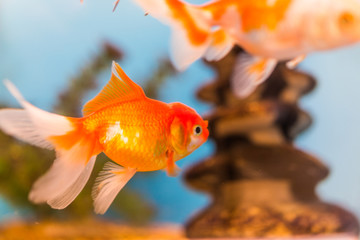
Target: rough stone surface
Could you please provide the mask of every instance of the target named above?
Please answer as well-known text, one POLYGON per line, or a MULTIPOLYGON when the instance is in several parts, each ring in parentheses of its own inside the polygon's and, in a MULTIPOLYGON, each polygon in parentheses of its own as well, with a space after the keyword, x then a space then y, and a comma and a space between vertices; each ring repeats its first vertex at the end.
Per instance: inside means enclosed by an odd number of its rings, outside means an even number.
POLYGON ((357 220, 351 213, 334 205, 322 202, 318 197, 315 190, 317 184, 328 176, 329 169, 317 158, 294 147, 292 140, 311 125, 313 119, 297 105, 300 98, 314 89, 316 82, 311 76, 297 71, 287 69, 283 64, 278 65, 273 74, 248 97, 239 100, 233 93, 229 85, 236 58, 242 50, 235 48, 222 61, 207 63, 217 71, 216 80, 206 85, 197 92, 199 98, 214 105, 212 112, 206 117, 209 121, 210 137, 216 142, 216 154, 188 169, 185 175, 186 182, 194 189, 211 194, 213 201, 208 207, 188 221, 186 228, 186 236, 199 238, 216 237, 282 237, 325 234, 346 233, 355 236, 359 233, 359 225, 357 220))
POLYGON ((199 214, 188 223, 187 228, 187 236, 195 238, 220 237, 280 237, 326 234, 347 232, 356 235, 359 233, 355 230, 358 228, 357 221, 352 215, 337 206, 319 202, 313 202, 309 203, 294 201, 296 202, 264 204, 243 204, 230 209, 220 203, 214 203, 203 212, 199 214))

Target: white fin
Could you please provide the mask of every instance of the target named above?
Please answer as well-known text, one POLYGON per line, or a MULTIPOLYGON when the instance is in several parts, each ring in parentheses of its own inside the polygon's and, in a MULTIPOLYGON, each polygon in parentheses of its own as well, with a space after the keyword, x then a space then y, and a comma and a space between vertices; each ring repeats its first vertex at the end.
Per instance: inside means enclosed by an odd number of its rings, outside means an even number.
POLYGON ((175 67, 179 71, 183 71, 187 68, 194 62, 203 56, 207 50, 210 44, 211 40, 210 38, 204 42, 204 44, 197 46, 192 45, 187 38, 187 34, 182 28, 178 27, 174 27, 172 32, 171 43, 171 47, 172 51, 170 57, 175 67))
POLYGON ((231 81, 233 91, 238 97, 243 98, 247 96, 253 92, 257 86, 267 79, 276 67, 277 61, 276 59, 267 59, 258 57, 243 53, 238 56, 235 65, 234 70, 231 81))
POLYGON ((40 109, 27 102, 13 84, 8 80, 4 80, 4 83, 8 89, 24 108, 25 109, 0 109, 0 129, 6 133, 30 144, 44 148, 53 149, 52 144, 47 139, 49 136, 62 135, 72 130, 73 127, 70 121, 65 117, 47 112, 40 109))
POLYGON ((218 29, 212 33, 212 40, 211 44, 207 50, 205 54, 205 59, 209 61, 215 61, 219 60, 225 56, 232 48, 234 44, 234 40, 222 29, 218 29))
POLYGON ((136 173, 136 169, 132 168, 124 168, 116 164, 111 162, 107 162, 97 178, 94 186, 92 191, 92 195, 94 202, 95 213, 100 214, 104 214, 107 210, 119 192, 134 175, 136 173))
MULTIPOLYGON (((56 204, 59 200, 59 196, 65 196, 72 197, 67 194, 72 194, 71 188, 74 188, 73 184, 77 182, 84 185, 83 179, 79 179, 89 159, 89 153, 92 149, 90 144, 84 144, 85 140, 77 143, 69 150, 57 150, 57 157, 53 164, 46 174, 41 177, 35 182, 29 195, 30 200, 35 203, 41 203, 45 202, 54 204, 54 206, 61 206, 56 204)), ((89 172, 84 173, 86 178, 86 174, 90 174, 91 170, 92 169, 88 169, 89 172)), ((76 192, 78 193, 82 190, 81 190, 76 192)), ((91 163, 89 166, 92 167, 91 163)))
POLYGON ((225 56, 232 48, 236 42, 232 36, 236 36, 242 31, 241 26, 241 18, 239 14, 238 9, 234 6, 229 6, 226 11, 222 16, 218 23, 217 29, 212 31, 211 44, 207 51, 205 55, 205 59, 209 61, 215 61, 219 60, 225 56))
POLYGON ((89 161, 86 166, 82 171, 82 172, 75 182, 64 192, 61 194, 57 195, 57 197, 48 201, 47 203, 53 208, 58 209, 63 209, 69 205, 78 195, 84 187, 86 184, 90 176, 95 163, 96 157, 97 156, 93 156, 89 161))
MULTIPOLYGON (((70 121, 70 118, 46 112, 32 105, 25 100, 17 89, 9 80, 3 81, 9 90, 25 109, 6 109, 0 110, 0 127, 5 132, 24 141, 34 145, 51 149, 55 147, 57 157, 49 171, 35 182, 29 195, 29 199, 35 203, 41 203, 46 202, 56 208, 63 208, 70 204, 83 188, 89 177, 95 161, 94 152, 94 137, 90 134, 84 134, 80 131, 73 134, 76 129, 77 125, 70 121), (69 147, 69 140, 71 144, 69 147)), ((77 123, 81 123, 77 119, 77 123)))
POLYGON ((42 148, 53 149, 53 145, 42 136, 38 133, 37 129, 34 125, 26 110, 16 109, 0 109, 0 129, 7 134, 12 136, 20 140, 42 148))
POLYGON ((287 62, 286 65, 289 69, 293 69, 300 63, 305 59, 306 55, 307 54, 302 54, 304 55, 301 55, 287 62))
POLYGON ((237 36, 241 33, 243 32, 242 25, 242 17, 238 9, 235 5, 234 5, 227 7, 227 8, 225 12, 221 17, 219 21, 219 26, 228 34, 233 36, 237 36))
POLYGON ((171 59, 177 69, 181 71, 185 69, 196 60, 203 56, 211 42, 211 35, 210 14, 199 7, 177 0, 170 1, 156 0, 135 0, 136 3, 142 7, 145 12, 166 24, 171 26, 172 30, 171 51, 171 59))

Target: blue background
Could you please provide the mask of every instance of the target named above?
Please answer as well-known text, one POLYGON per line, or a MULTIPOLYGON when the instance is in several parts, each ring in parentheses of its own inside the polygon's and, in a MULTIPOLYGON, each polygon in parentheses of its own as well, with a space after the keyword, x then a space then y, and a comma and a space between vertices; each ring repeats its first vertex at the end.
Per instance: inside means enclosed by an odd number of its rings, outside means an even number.
MULTIPOLYGON (((103 41, 108 40, 125 51, 125 58, 120 65, 132 79, 140 84, 151 75, 157 65, 157 61, 169 54, 169 28, 149 16, 144 17, 144 12, 130 0, 121 0, 116 12, 112 13, 113 1, 104 1, 85 0, 84 5, 78 0, 0 0, 0 79, 8 78, 14 82, 29 101, 42 109, 50 110, 59 92, 67 87, 68 79, 76 75, 78 70, 98 53, 103 41)), ((360 133, 359 91, 360 83, 360 46, 353 46, 309 55, 299 68, 315 76, 319 83, 315 91, 301 100, 301 107, 309 112, 315 120, 311 128, 295 140, 298 147, 317 156, 331 168, 331 175, 316 189, 324 200, 340 204, 360 216, 360 143, 359 139, 360 133)), ((158 171, 150 178, 145 174, 137 174, 130 184, 159 208, 156 221, 184 222, 197 210, 203 208, 208 202, 207 196, 190 190, 184 185, 180 177, 170 179, 163 171, 158 171)), ((211 70, 198 61, 184 72, 176 76, 162 87, 160 97, 165 102, 181 101, 202 113, 210 110, 209 106, 196 100, 193 93, 203 83, 211 80, 214 76, 211 70)), ((184 160, 179 161, 179 166, 184 169, 212 154, 214 147, 212 142, 208 142, 184 160)), ((5 221, 19 216, 19 212, 6 202, 0 201, 0 219, 5 221)), ((0 101, 5 101, 15 105, 16 103, 4 87, 0 86, 0 101)), ((102 84, 106 84, 111 72, 101 77, 102 84)), ((95 95, 94 91, 87 99, 95 95)), ((205 1, 191 1, 200 3, 205 1)))

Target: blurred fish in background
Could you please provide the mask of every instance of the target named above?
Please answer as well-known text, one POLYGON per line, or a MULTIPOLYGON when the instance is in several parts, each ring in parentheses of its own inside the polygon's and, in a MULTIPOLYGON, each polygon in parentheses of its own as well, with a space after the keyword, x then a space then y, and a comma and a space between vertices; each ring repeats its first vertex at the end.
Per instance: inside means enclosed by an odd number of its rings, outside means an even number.
POLYGON ((236 70, 233 74, 232 81, 234 92, 240 97, 246 97, 261 83, 269 77, 279 61, 289 61, 286 66, 293 68, 304 59, 305 55, 314 51, 326 50, 360 42, 360 2, 356 0, 346 0, 342 1, 332 0, 283 0, 271 1, 265 0, 243 1, 231 0, 211 1, 201 5, 195 5, 178 0, 135 0, 146 12, 172 27, 171 58, 177 69, 183 70, 196 60, 202 57, 209 61, 216 61, 227 55, 234 45, 239 45, 247 52, 238 57, 236 70))

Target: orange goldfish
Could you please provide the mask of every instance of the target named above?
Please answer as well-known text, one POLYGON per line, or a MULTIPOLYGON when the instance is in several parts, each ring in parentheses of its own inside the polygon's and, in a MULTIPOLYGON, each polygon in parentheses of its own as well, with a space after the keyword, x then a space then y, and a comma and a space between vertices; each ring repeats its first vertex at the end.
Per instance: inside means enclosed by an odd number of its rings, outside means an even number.
POLYGON ((146 12, 172 27, 172 60, 175 66, 180 70, 187 68, 190 64, 201 57, 205 57, 209 61, 222 59, 236 44, 240 46, 248 53, 240 54, 237 60, 234 73, 232 77, 232 85, 235 92, 238 96, 243 97, 251 93, 256 86, 268 78, 279 61, 288 61, 288 67, 293 68, 304 59, 305 55, 313 51, 326 50, 358 42, 360 38, 360 0, 214 0, 202 5, 194 5, 178 0, 135 0, 146 12))
POLYGON ((49 171, 35 182, 29 195, 29 199, 35 203, 47 203, 53 208, 62 209, 69 205, 81 191, 88 180, 93 168, 97 155, 102 152, 114 161, 107 163, 97 179, 92 192, 94 203, 95 213, 104 214, 118 193, 136 172, 166 169, 169 175, 174 175, 177 170, 175 162, 190 154, 207 140, 209 133, 207 127, 208 123, 201 118, 192 108, 178 102, 169 104, 154 100, 146 97, 141 87, 132 81, 117 64, 113 61, 111 79, 98 95, 83 107, 83 118, 73 118, 58 115, 41 110, 27 102, 11 82, 5 80, 5 85, 20 103, 24 109, 0 109, 0 127, 4 132, 21 140, 42 148, 55 149, 57 157, 49 171))

